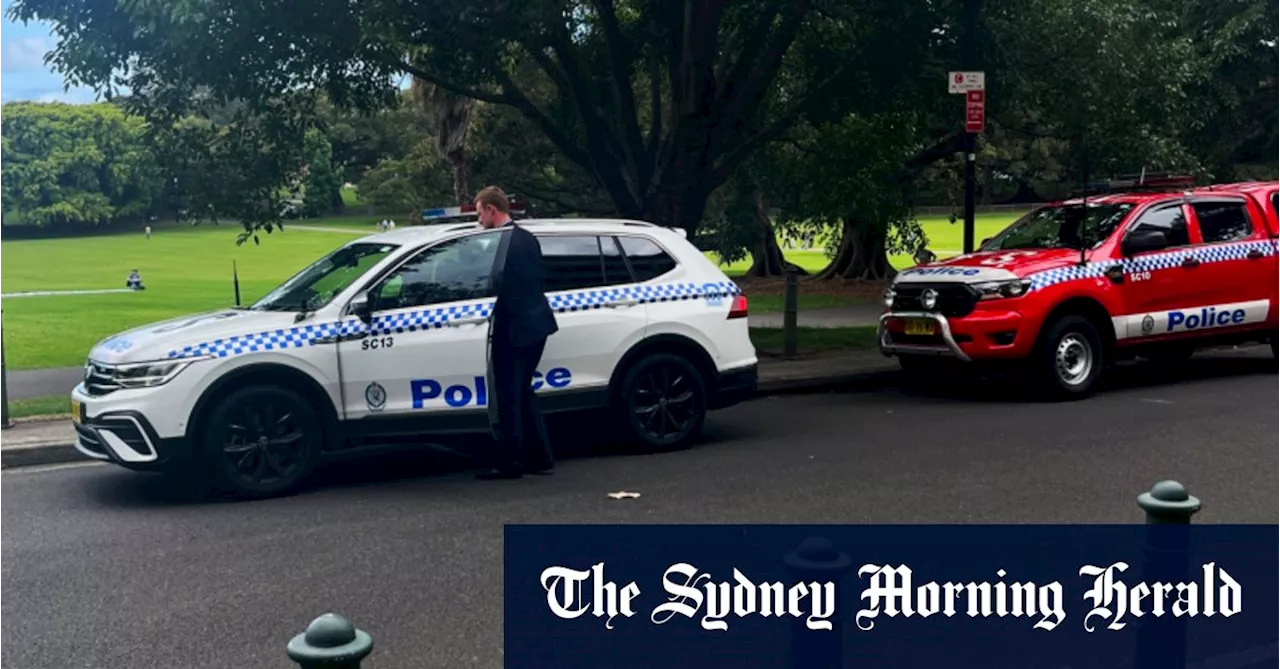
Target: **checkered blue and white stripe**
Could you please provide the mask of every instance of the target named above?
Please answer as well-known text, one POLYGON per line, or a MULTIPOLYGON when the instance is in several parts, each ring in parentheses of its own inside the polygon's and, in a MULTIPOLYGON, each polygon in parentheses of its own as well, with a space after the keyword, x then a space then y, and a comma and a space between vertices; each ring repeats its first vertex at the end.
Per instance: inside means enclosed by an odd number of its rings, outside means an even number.
MULTIPOLYGON (((1241 242, 1195 247, 1150 254, 1124 260, 1120 262, 1125 273, 1163 270, 1178 267, 1189 257, 1194 257, 1202 264, 1230 261, 1243 259, 1252 251, 1258 251, 1265 255, 1277 254, 1276 242, 1269 240, 1250 240, 1241 242)), ((1111 267, 1117 265, 1116 261, 1107 260, 1084 265, 1059 268, 1036 273, 1026 276, 1031 282, 1030 290, 1035 290, 1070 281, 1099 278, 1111 267)))
MULTIPOLYGON (((489 316, 496 302, 489 300, 403 312, 377 317, 369 327, 356 319, 302 326, 228 337, 186 346, 169 351, 168 358, 177 359, 209 355, 224 357, 256 352, 281 350, 315 345, 326 338, 359 333, 367 329, 374 335, 397 334, 446 326, 450 321, 489 316)), ((700 283, 687 282, 631 285, 614 288, 557 292, 548 295, 548 302, 554 311, 561 313, 600 308, 617 301, 634 300, 641 304, 703 299, 713 301, 741 294, 741 289, 731 281, 700 283)))

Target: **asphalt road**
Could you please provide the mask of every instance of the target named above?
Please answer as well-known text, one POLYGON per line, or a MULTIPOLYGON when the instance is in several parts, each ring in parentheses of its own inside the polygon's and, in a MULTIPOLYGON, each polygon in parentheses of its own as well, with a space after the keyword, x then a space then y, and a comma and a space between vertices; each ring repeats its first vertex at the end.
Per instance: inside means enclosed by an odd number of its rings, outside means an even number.
POLYGON ((97 464, 45 470, 12 470, 3 474, 3 666, 27 669, 291 667, 284 644, 314 617, 331 609, 349 617, 376 639, 367 667, 498 667, 502 661, 501 543, 503 523, 549 522, 568 523, 1141 523, 1134 496, 1165 477, 1183 481, 1206 504, 1196 523, 1278 523, 1277 376, 1268 351, 1251 354, 1196 358, 1181 375, 1161 375, 1144 366, 1115 377, 1114 387, 1090 401, 1056 405, 1021 402, 1016 389, 984 384, 956 392, 895 388, 763 399, 713 414, 705 442, 683 452, 651 455, 585 455, 563 458, 555 476, 500 482, 477 482, 448 457, 389 458, 328 472, 309 490, 289 498, 249 503, 187 502, 158 480, 97 464), (606 492, 639 491, 640 499, 610 500, 606 492))

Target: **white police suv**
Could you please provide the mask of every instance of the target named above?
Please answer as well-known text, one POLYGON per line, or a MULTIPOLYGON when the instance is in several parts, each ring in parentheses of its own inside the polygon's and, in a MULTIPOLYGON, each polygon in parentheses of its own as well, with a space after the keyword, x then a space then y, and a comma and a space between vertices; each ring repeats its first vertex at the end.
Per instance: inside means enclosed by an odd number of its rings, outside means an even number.
MULTIPOLYGON (((132 469, 191 472, 224 491, 250 496, 278 494, 293 488, 322 461, 365 451, 389 437, 482 434, 489 431, 487 365, 489 318, 494 302, 491 277, 501 232, 467 224, 406 228, 358 239, 317 261, 250 306, 172 320, 127 331, 98 343, 90 353, 84 380, 72 393, 73 420, 81 453, 132 469)), ((546 413, 596 409, 612 410, 622 434, 641 447, 660 450, 684 445, 699 431, 707 411, 735 404, 755 390, 757 358, 748 334, 747 301, 736 286, 679 231, 635 221, 575 219, 519 222, 539 238, 548 272, 547 296, 561 328, 548 342, 533 383, 546 413)))

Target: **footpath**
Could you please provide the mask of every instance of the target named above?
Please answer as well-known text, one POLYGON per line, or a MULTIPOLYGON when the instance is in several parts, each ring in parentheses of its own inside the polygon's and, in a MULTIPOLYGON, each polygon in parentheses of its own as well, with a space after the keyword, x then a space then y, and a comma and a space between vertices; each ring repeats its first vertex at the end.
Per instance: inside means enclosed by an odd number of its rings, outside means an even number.
MULTIPOLYGON (((764 355, 760 357, 758 395, 824 391, 840 387, 876 387, 884 382, 899 369, 894 359, 886 357, 874 350, 868 351, 848 351, 818 354, 801 354, 791 359, 764 355)), ((13 427, 0 431, 0 468, 58 464, 90 460, 74 448, 75 432, 69 418, 61 417, 57 419, 24 419, 15 421, 13 427)))

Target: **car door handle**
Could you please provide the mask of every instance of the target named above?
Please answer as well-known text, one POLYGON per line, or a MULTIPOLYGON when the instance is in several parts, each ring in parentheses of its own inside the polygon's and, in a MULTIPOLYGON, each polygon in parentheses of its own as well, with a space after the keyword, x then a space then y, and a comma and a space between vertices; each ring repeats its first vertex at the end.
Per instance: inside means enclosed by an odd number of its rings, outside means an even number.
POLYGON ((480 324, 488 321, 488 317, 470 317, 466 318, 452 319, 447 322, 451 326, 458 327, 470 324, 480 324))
POLYGON ((1264 255, 1259 249, 1253 249, 1248 252, 1246 258, 1253 260, 1259 259, 1264 257, 1264 255))
POLYGON ((343 335, 331 335, 315 339, 314 344, 318 345, 327 344, 364 339, 370 335, 368 329, 360 332, 343 335))
POLYGON ((626 299, 616 300, 608 303, 605 305, 611 308, 629 307, 639 304, 639 300, 630 298, 626 299))
POLYGON ((1200 261, 1193 257, 1187 257, 1182 263, 1182 267, 1187 268, 1194 268, 1200 266, 1200 261))

